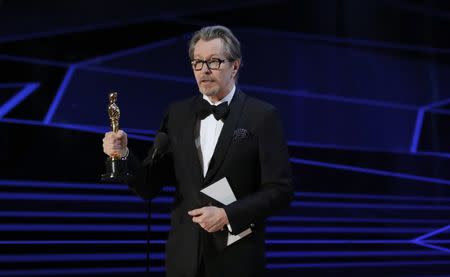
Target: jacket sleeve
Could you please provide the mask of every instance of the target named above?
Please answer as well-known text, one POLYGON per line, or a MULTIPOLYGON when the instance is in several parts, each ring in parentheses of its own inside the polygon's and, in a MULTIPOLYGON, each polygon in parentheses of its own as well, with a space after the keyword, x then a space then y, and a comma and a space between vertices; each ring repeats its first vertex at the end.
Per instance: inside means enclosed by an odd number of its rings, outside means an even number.
MULTIPOLYGON (((130 189, 143 199, 151 199, 156 196, 164 185, 174 185, 176 181, 173 164, 173 157, 171 147, 164 153, 163 153, 156 159, 152 161, 152 155, 154 148, 154 144, 148 151, 147 157, 142 161, 130 150, 128 158, 128 167, 132 175, 128 182, 130 189)), ((167 112, 161 124, 159 132, 166 132, 169 136, 168 121, 169 112, 167 112)))
POLYGON ((231 226, 232 234, 238 234, 246 229, 264 221, 268 217, 275 212, 283 208, 287 207, 294 197, 294 189, 292 183, 292 176, 289 160, 288 151, 280 119, 276 110, 273 108, 266 113, 258 127, 256 133, 258 137, 258 147, 260 174, 260 183, 257 191, 224 207, 231 226))

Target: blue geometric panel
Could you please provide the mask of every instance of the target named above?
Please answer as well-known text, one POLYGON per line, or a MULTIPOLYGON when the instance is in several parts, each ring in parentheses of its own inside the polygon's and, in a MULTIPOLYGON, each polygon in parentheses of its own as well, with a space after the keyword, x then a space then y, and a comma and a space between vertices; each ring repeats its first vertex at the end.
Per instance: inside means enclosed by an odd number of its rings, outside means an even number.
POLYGON ((450 99, 450 95, 448 93, 450 90, 450 78, 449 80, 450 72, 450 66, 444 64, 440 64, 435 66, 436 70, 433 76, 434 92, 433 90, 434 102, 441 102, 442 105, 432 108, 445 109, 450 109, 449 103, 450 99))
POLYGON ((447 240, 441 235, 446 234, 448 235, 448 233, 450 229, 450 225, 446 226, 438 229, 421 236, 413 240, 414 243, 437 250, 450 254, 450 248, 449 248, 445 246, 441 246, 438 244, 444 244, 444 245, 449 242, 447 238, 447 240))
POLYGON ((3 87, 7 88, 16 87, 20 89, 17 93, 6 101, 0 104, 0 119, 2 118, 19 104, 27 97, 36 90, 40 86, 39 83, 24 83, 20 84, 8 83, 6 84, 0 84, 0 88, 3 87))
POLYGON ((251 95, 270 102, 278 108, 281 114, 288 140, 327 145, 332 146, 347 146, 389 150, 408 151, 416 117, 416 111, 407 109, 398 109, 390 107, 382 107, 359 104, 284 95, 275 95, 268 93, 260 93, 253 91, 246 91, 251 95))
POLYGON ((182 36, 155 43, 148 44, 128 52, 126 55, 114 56, 114 53, 100 59, 95 59, 89 61, 89 65, 99 66, 137 72, 150 72, 174 76, 193 78, 193 75, 188 54, 188 41, 187 36, 182 36))
MULTIPOLYGON (((289 95, 267 92, 261 93, 256 89, 243 87, 246 93, 270 102, 280 110, 288 140, 310 143, 359 147, 376 149, 397 150, 408 151, 416 117, 416 110, 334 101, 305 97, 298 95, 289 95)), ((106 110, 107 102, 107 96, 110 91, 119 91, 119 104, 122 114, 121 123, 124 128, 151 130, 157 130, 162 117, 169 103, 194 95, 198 92, 193 80, 189 83, 157 79, 143 76, 126 76, 122 74, 114 74, 80 69, 75 72, 55 115, 54 122, 105 126, 109 123, 106 110)))
MULTIPOLYGON (((395 56, 388 51, 367 47, 360 47, 336 44, 325 41, 315 40, 308 40, 301 36, 263 32, 259 30, 237 30, 236 34, 243 46, 243 54, 244 66, 241 71, 241 83, 251 85, 293 91, 306 91, 326 95, 341 96, 414 105, 422 105, 428 103, 433 99, 429 92, 431 85, 429 77, 428 60, 415 60, 407 57, 395 56), (268 40, 277 42, 268 44, 268 40)), ((101 62, 103 66, 139 72, 156 72, 166 75, 192 78, 192 73, 189 67, 188 42, 186 38, 179 37, 167 45, 136 53, 101 62)))
POLYGON ((152 79, 135 76, 129 76, 78 69, 73 75, 60 104, 53 118, 53 122, 105 126, 109 125, 109 120, 107 112, 108 98, 108 94, 113 91, 118 91, 118 102, 121 112, 120 124, 124 128, 130 128, 146 130, 155 130, 159 128, 160 122, 169 104, 175 101, 194 95, 195 91, 195 83, 189 84, 152 79))

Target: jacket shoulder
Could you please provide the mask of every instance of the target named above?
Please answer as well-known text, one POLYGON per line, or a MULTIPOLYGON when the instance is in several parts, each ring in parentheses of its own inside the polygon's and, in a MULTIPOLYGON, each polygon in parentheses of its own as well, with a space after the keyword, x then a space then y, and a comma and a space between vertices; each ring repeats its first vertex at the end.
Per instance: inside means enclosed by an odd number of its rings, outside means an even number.
POLYGON ((278 112, 276 107, 271 104, 267 102, 251 96, 246 95, 246 101, 247 109, 257 112, 259 114, 272 113, 276 113, 278 112))
POLYGON ((197 98, 199 97, 197 96, 194 96, 187 98, 173 102, 174 103, 169 104, 168 110, 168 114, 175 113, 175 114, 184 113, 191 111, 192 111, 193 108, 197 98))

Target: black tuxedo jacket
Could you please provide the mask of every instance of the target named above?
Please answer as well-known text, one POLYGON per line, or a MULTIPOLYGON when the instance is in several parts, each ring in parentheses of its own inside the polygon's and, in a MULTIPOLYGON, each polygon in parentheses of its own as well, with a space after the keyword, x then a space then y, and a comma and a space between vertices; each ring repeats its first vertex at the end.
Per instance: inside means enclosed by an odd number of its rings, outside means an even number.
POLYGON ((152 161, 149 155, 142 163, 130 152, 129 167, 134 173, 134 177, 129 183, 130 187, 145 200, 154 197, 163 185, 175 185, 176 189, 174 206, 171 215, 171 228, 166 246, 166 264, 167 276, 195 276, 201 258, 217 276, 262 276, 265 265, 265 219, 274 212, 287 206, 293 198, 293 189, 287 147, 278 114, 274 107, 269 104, 248 96, 237 90, 230 104, 230 112, 226 118, 207 172, 204 178, 194 138, 199 137, 199 120, 196 107, 203 96, 199 95, 171 105, 162 123, 160 131, 168 133, 171 149, 160 159, 152 161), (211 204, 221 206, 199 191, 223 177, 227 178, 238 201, 224 207, 232 229, 232 234, 238 234, 250 227, 253 233, 226 247, 227 229, 212 234, 205 231, 197 224, 193 222, 187 211, 211 204))

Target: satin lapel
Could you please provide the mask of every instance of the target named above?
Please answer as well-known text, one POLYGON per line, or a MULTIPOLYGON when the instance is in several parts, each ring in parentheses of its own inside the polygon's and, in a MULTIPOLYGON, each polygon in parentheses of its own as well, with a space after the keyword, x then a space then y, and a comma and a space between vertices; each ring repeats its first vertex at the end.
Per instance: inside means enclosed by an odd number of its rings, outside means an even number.
POLYGON ((235 129, 242 112, 243 105, 245 101, 245 95, 237 90, 230 104, 230 111, 226 119, 214 151, 207 173, 205 177, 204 184, 209 184, 212 178, 220 167, 225 157, 232 139, 233 135, 235 129))
POLYGON ((197 123, 198 120, 196 110, 196 104, 199 100, 197 96, 193 100, 191 104, 191 109, 189 118, 185 127, 186 149, 186 158, 187 162, 192 164, 193 173, 196 173, 199 181, 198 184, 201 184, 203 180, 203 170, 199 158, 198 151, 195 145, 195 142, 197 123))

